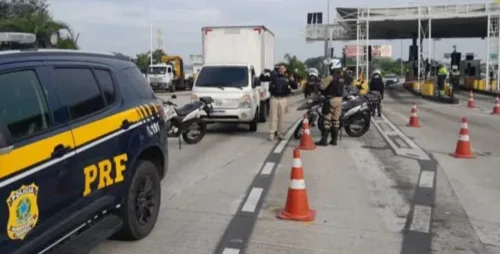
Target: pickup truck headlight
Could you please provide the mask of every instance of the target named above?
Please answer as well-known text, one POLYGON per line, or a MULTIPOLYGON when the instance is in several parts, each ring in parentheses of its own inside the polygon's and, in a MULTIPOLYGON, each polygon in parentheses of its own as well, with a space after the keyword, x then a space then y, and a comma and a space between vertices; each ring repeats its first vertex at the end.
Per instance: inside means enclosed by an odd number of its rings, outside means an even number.
POLYGON ((249 95, 244 95, 240 98, 239 107, 242 108, 251 108, 251 100, 249 95))

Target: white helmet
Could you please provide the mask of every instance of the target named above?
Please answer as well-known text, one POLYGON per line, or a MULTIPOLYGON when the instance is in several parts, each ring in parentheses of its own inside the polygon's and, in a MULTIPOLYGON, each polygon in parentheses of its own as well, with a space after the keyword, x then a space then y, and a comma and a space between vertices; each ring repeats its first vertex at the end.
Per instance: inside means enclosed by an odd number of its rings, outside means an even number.
POLYGON ((374 70, 372 75, 376 75, 375 74, 381 75, 381 70, 379 69, 375 69, 377 70, 374 70))
POLYGON ((342 61, 340 59, 334 58, 332 59, 326 59, 322 62, 326 65, 329 65, 330 70, 342 69, 342 61))
POLYGON ((314 68, 310 68, 308 71, 308 75, 311 76, 319 77, 317 76, 319 76, 319 74, 318 70, 314 68))

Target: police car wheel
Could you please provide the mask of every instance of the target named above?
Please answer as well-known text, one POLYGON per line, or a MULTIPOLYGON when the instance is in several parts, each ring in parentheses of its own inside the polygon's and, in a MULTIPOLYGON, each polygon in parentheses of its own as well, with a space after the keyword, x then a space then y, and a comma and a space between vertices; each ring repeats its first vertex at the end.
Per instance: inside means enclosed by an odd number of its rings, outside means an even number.
POLYGON ((161 193, 160 178, 157 167, 150 161, 139 161, 136 168, 136 171, 132 179, 122 207, 122 218, 124 222, 124 226, 117 234, 115 238, 122 240, 126 240, 130 241, 135 240, 139 240, 147 236, 153 229, 158 217, 161 199, 161 193))

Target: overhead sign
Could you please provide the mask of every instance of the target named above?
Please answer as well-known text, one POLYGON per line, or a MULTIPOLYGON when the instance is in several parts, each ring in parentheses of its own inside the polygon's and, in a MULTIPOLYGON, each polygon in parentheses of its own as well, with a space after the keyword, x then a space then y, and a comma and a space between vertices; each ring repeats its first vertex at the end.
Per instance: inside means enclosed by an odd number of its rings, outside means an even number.
POLYGON ((30 44, 36 42, 36 35, 31 33, 10 32, 9 32, 0 32, 0 42, 15 42, 23 44, 30 44))
MULTIPOLYGON (((392 46, 390 45, 372 45, 372 56, 375 57, 392 57, 392 46)), ((365 45, 345 45, 344 48, 346 57, 350 57, 363 56, 366 54, 365 45)))

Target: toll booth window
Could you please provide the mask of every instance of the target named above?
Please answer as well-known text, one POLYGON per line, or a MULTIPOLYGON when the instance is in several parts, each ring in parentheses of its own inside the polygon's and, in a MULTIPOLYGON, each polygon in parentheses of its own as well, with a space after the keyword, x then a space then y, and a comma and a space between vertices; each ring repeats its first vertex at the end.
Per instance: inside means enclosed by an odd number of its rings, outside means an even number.
POLYGON ((70 112, 71 120, 75 120, 87 116, 104 108, 106 105, 97 83, 90 69, 82 68, 57 68, 55 71, 55 81, 59 96, 63 104, 67 106, 70 112))
POLYGON ((100 87, 108 105, 113 104, 115 101, 115 89, 113 83, 113 81, 111 75, 108 71, 95 69, 94 72, 100 87))
POLYGON ((14 141, 17 141, 35 135, 51 127, 51 122, 47 102, 42 88, 35 72, 31 70, 18 71, 0 74, 0 123, 6 125, 10 132, 14 141))

